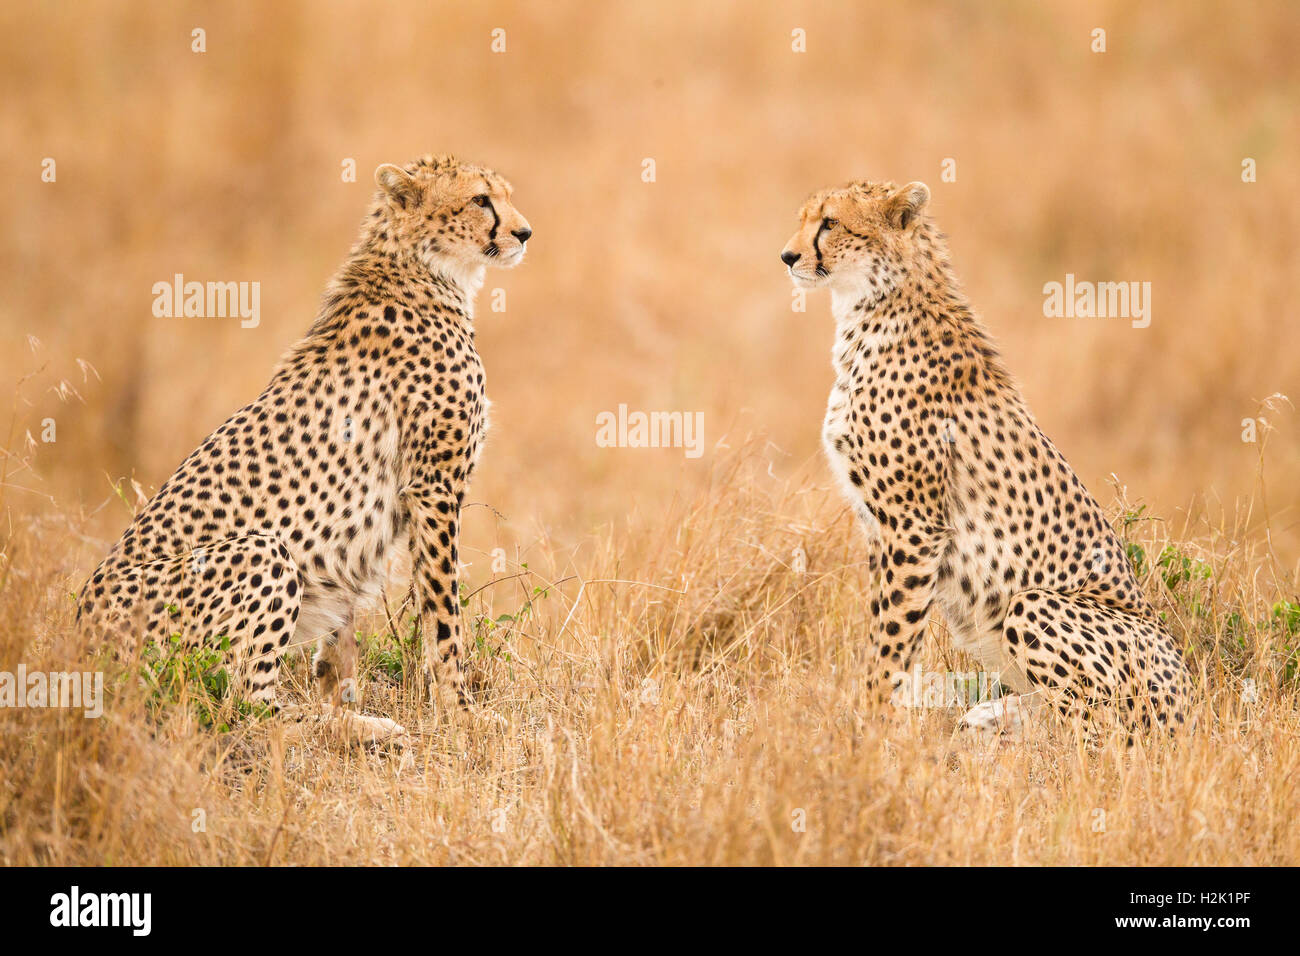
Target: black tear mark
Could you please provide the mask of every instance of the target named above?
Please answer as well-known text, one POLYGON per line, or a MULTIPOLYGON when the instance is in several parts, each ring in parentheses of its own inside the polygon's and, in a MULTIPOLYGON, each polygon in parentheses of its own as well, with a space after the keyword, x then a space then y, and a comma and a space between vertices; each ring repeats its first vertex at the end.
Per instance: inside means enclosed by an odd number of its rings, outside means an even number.
POLYGON ((820 238, 823 233, 828 231, 825 225, 825 219, 823 218, 814 239, 813 246, 816 258, 816 267, 815 274, 819 276, 825 276, 827 272, 823 265, 823 256, 819 244, 820 238))

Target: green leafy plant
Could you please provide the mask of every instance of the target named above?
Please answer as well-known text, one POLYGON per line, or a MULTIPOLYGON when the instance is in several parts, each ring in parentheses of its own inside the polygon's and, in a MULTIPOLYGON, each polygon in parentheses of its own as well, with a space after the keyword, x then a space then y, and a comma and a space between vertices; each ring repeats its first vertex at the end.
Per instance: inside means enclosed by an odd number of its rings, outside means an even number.
POLYGON ((362 639, 362 669, 371 676, 382 678, 394 683, 402 683, 408 671, 414 667, 419 658, 418 623, 414 616, 407 622, 402 634, 391 633, 386 631, 372 634, 362 639))
POLYGON ((1300 603, 1289 601, 1281 601, 1273 604, 1269 614, 1253 622, 1239 611, 1231 612, 1225 619, 1224 634, 1241 651, 1247 648, 1247 635, 1253 633, 1267 642, 1275 643, 1282 658, 1282 683, 1300 682, 1300 603))
POLYGON ((235 693, 229 673, 224 665, 230 648, 229 638, 222 635, 214 645, 188 646, 178 632, 164 642, 151 642, 143 650, 139 675, 148 692, 146 705, 151 721, 159 724, 168 712, 178 707, 190 706, 203 729, 227 732, 242 719, 267 717, 271 711, 266 706, 249 702, 235 693))
POLYGON ((1146 505, 1141 505, 1135 508, 1127 510, 1120 515, 1120 534, 1125 546, 1125 554, 1136 575, 1140 578, 1146 577, 1147 569, 1147 557, 1145 549, 1139 544, 1128 539, 1128 533, 1134 526, 1142 521, 1151 519, 1145 518, 1146 505))
POLYGON ((1197 580, 1208 580, 1212 578, 1212 570, 1210 566, 1199 560, 1188 556, 1172 545, 1167 545, 1162 551, 1157 562, 1165 584, 1171 591, 1175 591, 1182 585, 1197 580))
POLYGON ((1289 601, 1281 601, 1273 605, 1271 614, 1267 621, 1270 630, 1279 635, 1282 642, 1282 652, 1284 656, 1283 680, 1287 682, 1296 682, 1300 675, 1300 627, 1300 603, 1289 601))
POLYGON ((499 658, 508 663, 513 660, 503 638, 503 633, 512 628, 518 629, 535 614, 535 602, 549 598, 549 589, 535 586, 527 600, 513 613, 503 613, 496 616, 484 615, 477 616, 473 624, 473 649, 476 656, 486 659, 499 658))
MULTIPOLYGON (((395 631, 383 631, 362 638, 362 670, 372 677, 402 684, 420 664, 420 635, 418 618, 413 614, 404 622, 400 635, 395 631)), ((486 614, 471 615, 466 613, 469 655, 481 659, 499 659, 507 663, 514 661, 504 637, 511 627, 519 627, 535 613, 535 602, 549 598, 549 588, 534 587, 528 598, 518 610, 493 616, 486 614)), ((468 611, 473 594, 465 583, 461 582, 458 596, 462 610, 468 611)))

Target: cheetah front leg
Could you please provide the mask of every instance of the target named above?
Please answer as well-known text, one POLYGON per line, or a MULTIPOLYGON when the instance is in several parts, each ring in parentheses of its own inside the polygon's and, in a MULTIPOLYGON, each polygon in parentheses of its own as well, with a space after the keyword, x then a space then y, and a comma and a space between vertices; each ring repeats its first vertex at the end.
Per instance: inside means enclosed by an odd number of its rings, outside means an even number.
POLYGON ((321 636, 318 640, 313 665, 313 671, 322 700, 334 707, 355 706, 359 701, 357 682, 358 643, 354 629, 355 615, 350 613, 346 621, 335 630, 321 636))
POLYGON ((871 648, 883 672, 870 680, 870 686, 880 688, 881 677, 888 680, 890 697, 898 705, 909 703, 909 680, 925 631, 929 612, 934 600, 937 574, 947 540, 946 532, 941 528, 906 520, 896 528, 882 530, 878 554, 880 563, 872 606, 871 648))
POLYGON ((473 709, 466 682, 459 593, 458 542, 461 503, 460 497, 447 487, 434 484, 419 484, 405 489, 412 563, 412 578, 417 617, 423 641, 424 679, 432 701, 461 710, 473 709))
POLYGON ((358 642, 354 628, 355 616, 351 612, 338 628, 318 638, 312 671, 321 700, 315 703, 283 709, 282 714, 289 726, 286 732, 286 740, 301 740, 306 738, 309 728, 320 727, 327 733, 352 743, 406 746, 411 742, 402 725, 391 719, 355 713, 360 698, 357 687, 358 642))

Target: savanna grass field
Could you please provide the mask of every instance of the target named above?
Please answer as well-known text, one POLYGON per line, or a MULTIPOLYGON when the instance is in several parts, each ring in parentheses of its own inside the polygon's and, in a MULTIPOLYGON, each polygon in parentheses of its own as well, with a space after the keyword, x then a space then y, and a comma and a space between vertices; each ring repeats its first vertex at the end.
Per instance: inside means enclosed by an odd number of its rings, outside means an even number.
MULTIPOLYGON (((1293 3, 950 2, 864 3, 65 2, 0 6, 0 213, 0 387, 8 401, 0 441, 0 671, 103 671, 103 716, 55 706, 0 709, 0 861, 7 865, 513 864, 586 865, 1279 865, 1300 863, 1300 390, 1296 281, 1300 274, 1300 9, 1293 3), (418 670, 404 567, 361 620, 361 712, 398 719, 414 737, 407 748, 354 746, 325 726, 303 739, 239 702, 212 661, 153 648, 97 657, 76 638, 73 597, 139 507, 207 434, 261 390, 281 353, 305 332, 372 199, 374 167, 443 151, 500 170, 536 233, 520 269, 488 273, 475 320, 492 403, 492 428, 467 501, 461 557, 466 638, 499 727, 468 727, 431 708, 408 678, 418 670), (1112 518, 1149 597, 1184 650, 1196 686, 1195 729, 1177 740, 1090 736, 1062 723, 1037 725, 1022 739, 981 739, 955 727, 979 666, 951 650, 941 617, 932 621, 922 666, 947 682, 923 708, 880 708, 864 690, 870 576, 861 536, 820 452, 834 326, 827 292, 796 298, 778 255, 809 192, 852 179, 924 180, 959 277, 1041 424, 1112 518), (1045 285, 1067 279, 1149 283, 1148 321, 1044 315, 1045 285), (154 284, 184 279, 258 284, 258 318, 156 316, 154 284), (702 416, 700 449, 604 447, 596 420, 621 408, 702 416)), ((310 697, 310 645, 288 655, 282 698, 310 697)))

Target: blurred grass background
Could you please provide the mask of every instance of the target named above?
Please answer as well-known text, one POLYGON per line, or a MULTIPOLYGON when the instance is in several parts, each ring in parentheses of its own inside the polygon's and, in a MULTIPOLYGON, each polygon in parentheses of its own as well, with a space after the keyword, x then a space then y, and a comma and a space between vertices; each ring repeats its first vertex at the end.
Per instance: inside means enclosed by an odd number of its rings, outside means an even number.
MULTIPOLYGON (((704 411, 707 445, 749 429, 766 433, 778 474, 817 454, 833 329, 825 292, 797 314, 778 254, 807 192, 850 178, 928 181, 960 275, 1044 426, 1100 499, 1111 472, 1160 514, 1210 518, 1253 490, 1260 447, 1241 442, 1242 424, 1272 392, 1300 393, 1294 284, 1300 273, 1300 127, 1296 123, 1300 10, 1294 3, 747 3, 241 3, 6 3, 0 10, 2 208, 0 326, 6 343, 0 389, 36 369, 16 407, 19 434, 55 417, 58 441, 41 446, 12 508, 97 506, 124 475, 152 490, 208 432, 261 389, 280 353, 309 327, 325 283, 347 252, 369 199, 375 165, 445 150, 503 171, 537 234, 523 268, 488 275, 478 328, 493 404, 493 431, 471 497, 509 517, 491 529, 472 515, 466 530, 488 547, 538 534, 569 541, 630 513, 663 516, 674 491, 706 480, 712 455, 690 462, 677 450, 605 450, 595 445, 595 415, 618 407, 704 411), (1088 280, 1151 281, 1153 323, 1138 331, 1122 319, 1044 319, 1042 286, 1069 273, 1088 280), (156 319, 150 287, 180 272, 188 279, 261 282, 261 326, 242 330, 237 319, 156 319), (485 294, 506 288, 508 311, 491 313, 485 294), (1258 183, 1241 182, 1242 158, 1258 161, 1258 183), (43 158, 57 160, 57 183, 40 181, 43 158), (1107 30, 1107 52, 1091 52, 1093 28, 1107 30), (191 53, 192 29, 205 29, 207 52, 191 53), (506 53, 491 52, 491 30, 506 30, 506 53), (657 182, 641 182, 642 159, 656 160, 657 182), (793 29, 806 30, 807 53, 791 51, 793 29), (356 160, 357 183, 341 182, 341 163, 356 160), (944 159, 956 160, 956 182, 940 181, 944 159), (85 401, 56 392, 66 378, 85 401), (78 357, 99 371, 83 381, 78 357)), ((1288 566, 1296 562, 1300 445, 1296 414, 1282 409, 1268 455, 1271 543, 1288 566)), ((115 506, 93 519, 95 534, 116 537, 129 515, 115 506)))

